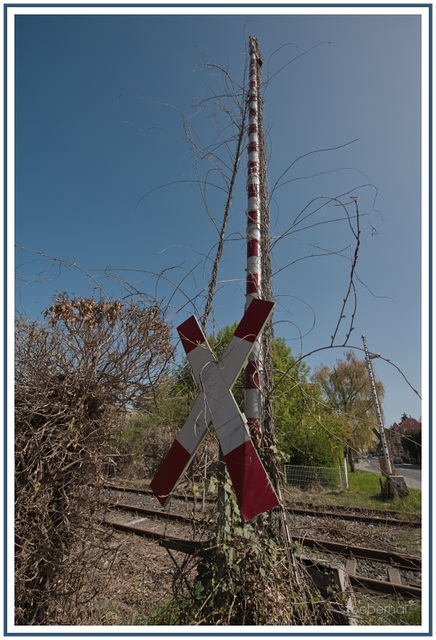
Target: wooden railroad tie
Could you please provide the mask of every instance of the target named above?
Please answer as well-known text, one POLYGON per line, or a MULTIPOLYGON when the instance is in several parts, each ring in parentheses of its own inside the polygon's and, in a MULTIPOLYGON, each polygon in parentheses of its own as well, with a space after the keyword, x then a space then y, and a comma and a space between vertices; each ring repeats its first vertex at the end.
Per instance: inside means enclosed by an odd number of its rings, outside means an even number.
POLYGON ((387 569, 387 573, 389 582, 400 585, 402 582, 400 573, 398 569, 394 567, 388 566, 387 569))
POLYGON ((354 558, 348 558, 346 561, 346 566, 345 568, 347 573, 354 576, 356 573, 357 564, 357 560, 354 558))

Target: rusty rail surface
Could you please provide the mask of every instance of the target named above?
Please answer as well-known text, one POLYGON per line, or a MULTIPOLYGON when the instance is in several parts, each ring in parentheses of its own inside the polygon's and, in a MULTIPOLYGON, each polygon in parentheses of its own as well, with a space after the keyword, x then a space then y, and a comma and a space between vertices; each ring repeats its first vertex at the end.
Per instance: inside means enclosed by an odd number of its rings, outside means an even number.
POLYGON ((414 571, 420 571, 422 566, 421 559, 419 556, 401 554, 394 552, 370 548, 354 546, 347 543, 340 543, 327 540, 296 536, 291 536, 293 541, 303 546, 339 554, 351 558, 358 558, 376 561, 377 562, 383 562, 390 565, 414 571))
POLYGON ((151 517, 176 521, 182 522, 189 524, 195 521, 196 523, 201 524, 201 520, 191 517, 171 512, 164 512, 164 511, 124 504, 125 503, 113 503, 105 502, 103 505, 109 509, 120 510, 128 512, 136 513, 145 517, 151 517))
POLYGON ((421 587, 414 586, 394 583, 393 582, 378 580, 361 576, 357 576, 349 575, 350 581, 353 587, 360 588, 365 588, 371 591, 386 593, 397 594, 403 596, 421 599, 422 593, 421 587))
MULTIPOLYGON (((163 533, 149 530, 136 526, 105 520, 104 524, 111 527, 116 530, 149 538, 159 541, 160 545, 166 548, 190 554, 196 554, 201 555, 202 551, 206 549, 208 544, 207 542, 196 541, 175 537, 170 537, 163 533)), ((384 593, 391 593, 414 598, 420 599, 422 591, 420 587, 369 578, 357 575, 349 574, 350 581, 353 586, 360 589, 364 588, 373 591, 384 593)), ((391 563, 394 558, 398 562, 397 566, 414 570, 418 570, 417 564, 414 560, 421 560, 414 556, 402 556, 399 554, 390 554, 388 558, 383 558, 383 562, 391 563), (409 561, 410 557, 414 559, 413 566, 410 566, 409 561)), ((365 558, 364 552, 368 551, 375 552, 379 550, 371 550, 334 543, 336 548, 334 552, 339 553, 338 547, 342 546, 342 551, 341 555, 347 555, 351 548, 355 551, 357 557, 365 558)), ((377 561, 382 561, 381 555, 377 559, 377 561)), ((370 559, 375 559, 373 552, 373 557, 369 556, 370 559)), ((169 514, 161 514, 166 517, 169 514)), ((327 541, 320 541, 324 544, 327 541)))
POLYGON ((415 520, 401 520, 393 517, 382 515, 365 514, 329 511, 319 511, 316 509, 311 509, 287 506, 287 512, 299 515, 305 515, 317 517, 332 518, 338 518, 344 520, 366 522, 376 524, 395 526, 400 526, 421 527, 421 521, 415 520))
MULTIPOLYGON (((401 554, 395 552, 351 545, 347 543, 340 543, 329 540, 299 536, 291 536, 292 541, 300 545, 334 553, 351 558, 357 558, 371 560, 384 563, 404 569, 415 571, 420 571, 422 567, 422 562, 420 556, 401 554)), ((139 515, 182 522, 189 524, 194 521, 197 524, 201 524, 201 520, 196 519, 174 513, 148 509, 119 503, 112 505, 107 505, 111 508, 136 513, 139 515)), ((140 535, 146 530, 128 525, 120 525, 106 520, 105 522, 127 531, 131 531, 140 535)), ((164 533, 153 537, 165 537, 164 533)))
MULTIPOLYGON (((405 520, 394 517, 397 512, 392 511, 384 512, 373 509, 353 508, 354 513, 350 513, 345 510, 341 511, 337 510, 333 511, 329 510, 322 511, 312 508, 299 507, 288 505, 286 508, 288 512, 297 515, 305 515, 324 518, 333 518, 351 521, 393 526, 400 526, 421 527, 421 520, 405 520)), ((154 495, 150 489, 140 489, 124 486, 105 484, 102 488, 123 492, 136 493, 144 495, 154 495)), ((180 494, 174 494, 173 499, 190 500, 190 502, 195 499, 191 496, 180 494)), ((215 498, 206 497, 206 502, 211 503, 215 502, 215 498)))

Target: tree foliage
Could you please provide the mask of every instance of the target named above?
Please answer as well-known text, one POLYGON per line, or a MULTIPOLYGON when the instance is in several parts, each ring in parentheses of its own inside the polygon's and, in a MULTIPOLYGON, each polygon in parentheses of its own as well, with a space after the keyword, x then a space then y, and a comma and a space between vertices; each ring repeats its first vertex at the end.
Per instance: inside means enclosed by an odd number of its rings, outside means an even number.
MULTIPOLYGON (((365 361, 358 358, 353 351, 347 351, 343 360, 338 359, 333 367, 323 364, 315 371, 314 380, 320 385, 325 399, 335 413, 348 426, 348 445, 355 452, 365 449, 373 440, 373 428, 378 426, 374 412, 374 406, 370 382, 365 361)), ((384 385, 376 379, 375 384, 380 406, 384 395, 384 385)))
POLYGON ((283 339, 276 339, 273 348, 275 391, 274 409, 279 447, 287 462, 294 465, 313 466, 332 466, 341 461, 347 429, 344 423, 323 401, 320 385, 309 382, 311 373, 309 368, 303 361, 297 361, 283 339))

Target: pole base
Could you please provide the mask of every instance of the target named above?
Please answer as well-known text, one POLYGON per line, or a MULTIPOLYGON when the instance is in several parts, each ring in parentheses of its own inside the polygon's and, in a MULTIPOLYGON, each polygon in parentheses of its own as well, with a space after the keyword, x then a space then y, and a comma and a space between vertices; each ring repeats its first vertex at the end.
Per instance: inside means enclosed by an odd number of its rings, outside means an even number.
POLYGON ((382 492, 383 497, 390 499, 406 497, 409 493, 409 490, 406 484, 404 477, 400 476, 392 475, 387 475, 384 483, 381 482, 382 492))

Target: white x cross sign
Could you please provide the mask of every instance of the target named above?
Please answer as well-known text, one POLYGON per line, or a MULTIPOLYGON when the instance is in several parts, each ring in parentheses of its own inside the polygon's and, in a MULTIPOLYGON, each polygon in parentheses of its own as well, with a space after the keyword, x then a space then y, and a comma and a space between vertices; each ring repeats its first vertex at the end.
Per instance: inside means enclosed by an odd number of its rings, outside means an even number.
POLYGON ((150 486, 160 502, 164 506, 189 465, 206 433, 210 422, 214 425, 244 520, 248 521, 257 515, 278 505, 278 500, 250 436, 245 415, 241 413, 231 392, 231 388, 245 364, 256 340, 271 314, 274 306, 272 302, 253 299, 237 328, 221 360, 217 361, 195 317, 191 317, 178 327, 180 337, 200 389, 200 393, 184 425, 176 438, 150 486))

